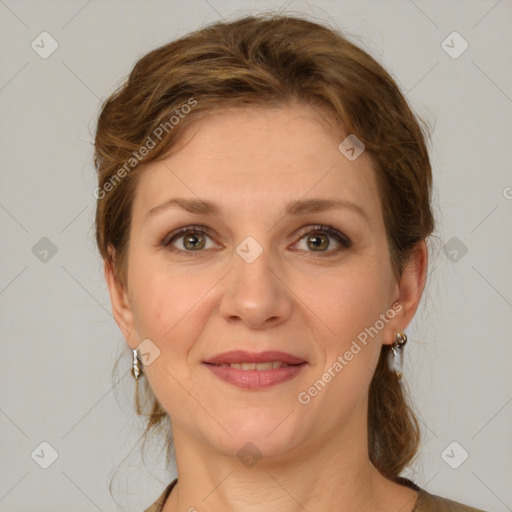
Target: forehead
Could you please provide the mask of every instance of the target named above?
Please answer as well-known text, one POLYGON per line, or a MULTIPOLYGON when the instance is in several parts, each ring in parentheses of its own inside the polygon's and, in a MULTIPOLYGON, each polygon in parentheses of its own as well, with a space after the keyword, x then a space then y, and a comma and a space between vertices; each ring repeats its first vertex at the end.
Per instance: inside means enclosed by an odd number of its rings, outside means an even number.
POLYGON ((362 204, 370 213, 379 214, 380 202, 371 160, 364 152, 354 161, 348 160, 338 149, 339 144, 348 135, 324 112, 303 103, 274 108, 262 107, 242 108, 214 112, 192 123, 184 134, 186 142, 167 159, 149 164, 140 177, 133 211, 141 213, 174 196, 217 200, 239 212, 251 209, 251 205, 267 208, 278 207, 293 200, 311 197, 334 197, 362 204))

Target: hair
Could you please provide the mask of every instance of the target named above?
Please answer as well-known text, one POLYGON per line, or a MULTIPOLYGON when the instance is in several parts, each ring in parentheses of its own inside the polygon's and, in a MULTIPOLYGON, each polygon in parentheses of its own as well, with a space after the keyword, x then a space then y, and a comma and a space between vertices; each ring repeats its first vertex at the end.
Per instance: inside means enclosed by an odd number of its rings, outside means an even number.
MULTIPOLYGON (((147 164, 165 158, 183 138, 184 130, 205 115, 228 108, 255 107, 279 107, 298 101, 329 113, 339 126, 363 142, 372 162, 378 184, 392 265, 396 278, 400 276, 416 244, 432 234, 434 223, 431 204, 432 172, 426 143, 428 131, 422 121, 416 118, 399 88, 388 72, 367 53, 335 30, 302 18, 282 15, 263 14, 245 17, 229 22, 217 22, 155 49, 140 58, 126 80, 104 103, 98 120, 95 141, 95 163, 98 175, 96 225, 96 241, 103 260, 112 267, 116 279, 121 286, 127 286, 127 255, 132 206, 139 176, 147 164)), ((368 421, 368 444, 370 460, 384 476, 398 481, 400 472, 415 458, 420 439, 420 429, 403 387, 385 361, 391 346, 384 345, 369 390, 368 421)), ((136 387, 136 413, 148 419, 143 437, 165 425, 168 463, 173 445, 167 414, 150 389, 146 378, 140 378, 136 387), (141 408, 137 385, 145 386, 145 400, 141 408)))

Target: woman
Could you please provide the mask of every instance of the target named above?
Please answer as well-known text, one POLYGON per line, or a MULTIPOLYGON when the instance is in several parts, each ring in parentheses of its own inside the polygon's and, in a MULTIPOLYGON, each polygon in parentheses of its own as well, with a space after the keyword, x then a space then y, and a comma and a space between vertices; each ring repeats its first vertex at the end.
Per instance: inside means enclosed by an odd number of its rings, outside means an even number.
POLYGON ((332 30, 304 19, 282 16, 257 16, 213 25, 150 52, 138 61, 125 84, 103 106, 96 133, 97 198, 96 231, 116 321, 133 353, 137 413, 149 410, 146 433, 169 422, 167 458, 174 446, 178 476, 146 512, 339 510, 378 511, 477 510, 430 494, 399 475, 418 451, 419 426, 407 403, 401 381, 401 356, 408 337, 404 333, 421 300, 427 272, 427 239, 435 227, 431 207, 431 169, 423 132, 391 76, 373 58, 332 30), (138 392, 142 384, 147 400, 141 405, 138 392))

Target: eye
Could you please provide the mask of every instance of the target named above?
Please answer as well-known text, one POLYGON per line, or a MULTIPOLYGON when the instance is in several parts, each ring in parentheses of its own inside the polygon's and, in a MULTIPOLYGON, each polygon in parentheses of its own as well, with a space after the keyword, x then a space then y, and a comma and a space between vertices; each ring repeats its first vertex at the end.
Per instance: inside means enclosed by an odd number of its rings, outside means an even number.
POLYGON ((328 253, 327 255, 337 254, 343 250, 350 248, 352 244, 350 239, 345 235, 331 226, 317 225, 302 233, 299 242, 304 239, 306 239, 306 250, 313 249, 311 252, 316 253, 328 253), (330 237, 335 239, 339 245, 338 248, 331 250, 326 250, 331 246, 329 239, 330 237))
MULTIPOLYGON (((300 249, 308 252, 319 253, 311 256, 319 256, 323 253, 328 253, 325 255, 333 255, 351 247, 352 243, 348 237, 336 229, 331 226, 319 225, 307 229, 301 233, 299 242, 306 238, 306 249, 300 249), (328 238, 334 238, 339 246, 339 247, 332 250, 327 250, 331 244, 328 238)), ((189 256, 193 256, 205 249, 210 249, 216 247, 213 243, 207 248, 207 239, 211 239, 208 229, 201 226, 187 226, 178 229, 172 232, 164 238, 160 245, 172 251, 189 256)))
POLYGON ((164 238, 160 245, 175 252, 183 253, 192 257, 194 252, 200 252, 204 248, 208 249, 213 247, 206 247, 206 243, 205 238, 210 238, 208 230, 200 226, 187 226, 174 231, 164 238), (175 242, 179 242, 177 246, 174 245, 175 242))

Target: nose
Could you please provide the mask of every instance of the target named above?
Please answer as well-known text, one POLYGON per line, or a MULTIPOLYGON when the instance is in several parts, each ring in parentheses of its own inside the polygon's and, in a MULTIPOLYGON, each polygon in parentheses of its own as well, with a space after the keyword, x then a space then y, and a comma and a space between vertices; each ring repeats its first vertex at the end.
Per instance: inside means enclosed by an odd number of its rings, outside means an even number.
POLYGON ((243 323, 251 329, 263 329, 281 324, 290 316, 292 308, 292 293, 286 285, 285 272, 279 269, 279 265, 272 265, 270 252, 267 247, 253 260, 244 256, 242 252, 233 252, 233 267, 226 277, 220 308, 221 315, 230 323, 243 323))

